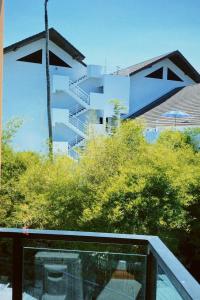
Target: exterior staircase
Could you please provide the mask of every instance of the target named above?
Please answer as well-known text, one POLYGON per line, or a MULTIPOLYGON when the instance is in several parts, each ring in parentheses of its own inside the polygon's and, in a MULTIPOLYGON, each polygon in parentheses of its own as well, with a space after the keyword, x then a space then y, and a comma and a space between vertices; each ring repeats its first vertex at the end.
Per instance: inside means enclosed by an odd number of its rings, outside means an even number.
POLYGON ((76 138, 69 143, 68 144, 68 154, 72 159, 77 160, 79 159, 79 153, 73 148, 78 147, 84 143, 85 139, 82 137, 78 137, 80 138, 76 138))
POLYGON ((69 95, 75 99, 76 103, 73 107, 69 107, 69 112, 68 121, 66 125, 72 130, 73 130, 75 138, 70 142, 68 144, 68 155, 73 159, 78 160, 79 158, 79 153, 74 148, 81 146, 87 137, 87 134, 88 126, 87 122, 84 122, 79 119, 78 116, 85 112, 89 109, 90 101, 90 95, 83 90, 83 89, 78 85, 89 77, 85 75, 74 81, 70 80, 69 81, 69 95))
POLYGON ((87 123, 85 123, 81 121, 74 115, 71 115, 70 113, 69 118, 69 123, 74 127, 80 131, 78 132, 81 132, 84 136, 84 138, 87 132, 87 123))
POLYGON ((74 116, 77 116, 87 111, 87 109, 86 108, 81 106, 82 105, 78 105, 76 106, 71 109, 70 110, 70 114, 74 116))
POLYGON ((81 145, 85 139, 81 137, 77 138, 76 138, 69 143, 70 148, 71 147, 75 147, 76 145, 76 147, 81 145))
POLYGON ((88 79, 87 75, 85 75, 80 77, 74 81, 73 81, 69 84, 73 85, 77 85, 88 79))
POLYGON ((74 83, 70 80, 69 81, 69 90, 77 97, 81 99, 81 102, 85 102, 88 106, 90 103, 90 98, 89 94, 85 92, 81 87, 80 89, 80 86, 76 84, 72 84, 74 83))

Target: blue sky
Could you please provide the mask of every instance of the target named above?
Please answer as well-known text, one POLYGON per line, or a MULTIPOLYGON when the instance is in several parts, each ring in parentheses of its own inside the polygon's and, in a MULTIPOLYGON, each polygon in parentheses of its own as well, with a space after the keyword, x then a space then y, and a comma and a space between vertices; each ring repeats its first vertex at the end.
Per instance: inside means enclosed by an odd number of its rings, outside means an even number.
MULTIPOLYGON (((200 9, 200 0, 70 0, 49 0, 49 26, 55 28, 86 56, 86 62, 104 65, 106 61, 108 70, 115 70, 116 66, 125 67, 152 57, 175 50, 179 49, 198 71, 200 71, 200 19, 199 15, 200 9)), ((43 12, 43 4, 44 0, 5 0, 5 46, 43 30, 44 29, 43 12)))

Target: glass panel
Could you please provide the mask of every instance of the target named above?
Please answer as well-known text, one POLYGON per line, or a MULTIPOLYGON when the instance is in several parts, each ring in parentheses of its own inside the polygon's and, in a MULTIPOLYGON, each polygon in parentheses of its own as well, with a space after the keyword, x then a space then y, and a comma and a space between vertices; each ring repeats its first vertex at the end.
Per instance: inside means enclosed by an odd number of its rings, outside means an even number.
POLYGON ((175 287, 173 285, 168 277, 161 268, 159 265, 157 275, 157 294, 156 299, 161 300, 183 300, 183 299, 179 294, 175 287))
POLYGON ((3 300, 11 300, 12 298, 12 240, 8 239, 0 239, 0 299, 3 300))
POLYGON ((50 249, 25 247, 24 250, 23 299, 29 299, 28 296, 32 299, 53 300, 66 299, 75 300, 104 300, 145 299, 146 259, 146 255, 127 254, 119 253, 86 251, 64 250, 63 249, 57 250, 50 249))

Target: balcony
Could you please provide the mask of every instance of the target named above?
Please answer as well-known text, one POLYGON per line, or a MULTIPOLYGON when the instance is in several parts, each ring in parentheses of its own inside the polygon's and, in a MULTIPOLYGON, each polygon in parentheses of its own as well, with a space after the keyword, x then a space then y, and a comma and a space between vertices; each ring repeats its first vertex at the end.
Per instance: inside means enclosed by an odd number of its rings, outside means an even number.
POLYGON ((83 232, 40 230, 16 229, 0 228, 0 300, 11 299, 17 300, 26 299, 72 300, 95 299, 99 300, 150 299, 169 300, 189 299, 198 300, 200 295, 200 286, 158 237, 141 235, 123 234, 114 234, 83 232))

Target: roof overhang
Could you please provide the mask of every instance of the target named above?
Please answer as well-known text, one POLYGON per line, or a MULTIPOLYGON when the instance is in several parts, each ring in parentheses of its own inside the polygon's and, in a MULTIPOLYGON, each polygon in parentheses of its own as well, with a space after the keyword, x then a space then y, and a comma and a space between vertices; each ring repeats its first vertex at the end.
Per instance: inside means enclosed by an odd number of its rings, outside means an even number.
POLYGON ((197 83, 200 83, 200 75, 197 71, 182 54, 180 51, 176 50, 176 51, 169 53, 160 57, 161 58, 156 59, 148 64, 147 64, 141 68, 129 74, 129 76, 131 76, 143 70, 148 68, 161 61, 164 59, 168 58, 169 59, 176 65, 187 75, 197 83))
MULTIPOLYGON (((73 58, 74 59, 85 65, 86 64, 82 61, 85 59, 85 56, 68 41, 59 33, 53 28, 50 28, 49 31, 49 40, 56 44, 58 46, 63 50, 72 56, 73 58)), ((25 39, 13 44, 9 46, 4 48, 4 54, 9 53, 7 52, 15 51, 20 48, 28 44, 39 40, 46 37, 45 31, 44 31, 29 37, 25 39)))

